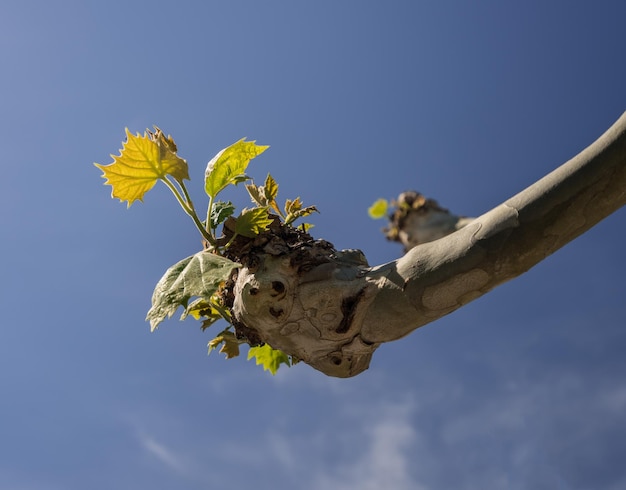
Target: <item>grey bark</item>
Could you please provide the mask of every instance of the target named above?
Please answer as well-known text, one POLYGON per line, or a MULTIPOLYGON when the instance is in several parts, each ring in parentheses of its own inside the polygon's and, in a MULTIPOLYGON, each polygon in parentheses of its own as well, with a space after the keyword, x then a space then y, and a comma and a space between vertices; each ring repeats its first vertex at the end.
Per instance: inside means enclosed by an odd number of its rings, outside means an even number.
POLYGON ((382 230, 388 240, 399 242, 404 246, 404 253, 419 245, 442 238, 462 228, 475 219, 471 217, 454 215, 447 209, 443 208, 433 199, 429 199, 415 191, 407 191, 400 194, 396 200, 392 201, 395 210, 389 217, 390 225, 382 230))
POLYGON ((603 136, 575 157, 520 193, 446 237, 417 246, 401 258, 381 266, 369 267, 360 251, 345 251, 331 254, 318 265, 303 273, 296 271, 288 257, 268 256, 255 269, 242 268, 237 279, 233 311, 235 318, 257 333, 263 341, 300 359, 330 376, 351 377, 367 369, 373 352, 383 343, 399 339, 420 327, 450 313, 501 284, 520 275, 626 204, 626 112, 603 136))

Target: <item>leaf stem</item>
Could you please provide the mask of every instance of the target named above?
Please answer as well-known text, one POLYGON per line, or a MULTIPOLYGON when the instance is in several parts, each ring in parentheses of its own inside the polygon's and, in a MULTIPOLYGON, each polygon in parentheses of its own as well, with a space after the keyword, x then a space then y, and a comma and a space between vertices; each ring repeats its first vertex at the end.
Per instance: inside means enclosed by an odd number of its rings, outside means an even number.
POLYGON ((206 219, 205 226, 206 231, 210 234, 213 235, 213 229, 211 221, 211 216, 213 209, 214 200, 213 196, 209 196, 209 200, 206 219))
POLYGON ((166 177, 160 179, 172 192, 186 214, 187 214, 191 217, 199 231, 209 244, 214 247, 216 243, 214 238, 209 231, 205 229, 202 223, 199 219, 195 211, 193 204, 186 188, 182 181, 177 181, 184 195, 184 198, 183 196, 172 182, 166 177))
POLYGON ((233 235, 226 245, 225 244, 224 249, 228 249, 230 246, 239 235, 236 231, 235 231, 233 235))

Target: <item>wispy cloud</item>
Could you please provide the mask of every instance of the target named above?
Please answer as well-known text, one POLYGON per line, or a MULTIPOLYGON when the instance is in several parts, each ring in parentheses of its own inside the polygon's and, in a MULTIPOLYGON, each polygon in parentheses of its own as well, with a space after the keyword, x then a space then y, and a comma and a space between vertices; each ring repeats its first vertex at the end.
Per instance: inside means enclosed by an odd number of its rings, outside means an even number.
POLYGON ((355 442, 354 446, 356 455, 355 459, 338 463, 337 467, 329 469, 315 479, 314 488, 331 488, 339 490, 375 490, 383 488, 392 488, 396 490, 410 489, 415 490, 423 488, 415 479, 410 470, 413 457, 411 456, 416 442, 417 434, 411 423, 411 417, 414 411, 413 403, 386 403, 379 408, 374 420, 364 420, 365 444, 361 445, 355 442))
POLYGON ((178 456, 175 452, 156 440, 152 437, 142 433, 141 432, 138 436, 141 446, 149 453, 169 468, 181 474, 187 474, 188 470, 184 464, 182 458, 178 456))
MULTIPOLYGON (((353 380, 332 380, 303 369, 286 372, 290 375, 234 384, 245 393, 246 416, 225 415, 207 404, 221 423, 207 423, 189 418, 188 403, 175 410, 161 406, 134 417, 132 427, 145 453, 189 488, 222 487, 240 488, 254 482, 255 488, 293 487, 308 490, 370 490, 385 488, 396 490, 452 488, 468 490, 483 488, 574 490, 580 488, 624 489, 625 474, 619 458, 624 451, 623 413, 626 408, 626 391, 623 385, 624 361, 615 361, 608 367, 599 362, 610 345, 595 346, 587 360, 588 344, 572 350, 572 358, 564 357, 561 338, 561 361, 557 363, 541 358, 543 351, 532 351, 534 364, 528 364, 529 347, 505 357, 486 348, 478 355, 461 353, 452 363, 451 356, 413 373, 411 383, 395 383, 383 373, 370 373, 353 380)), ((237 404, 229 399, 229 410, 237 404)))

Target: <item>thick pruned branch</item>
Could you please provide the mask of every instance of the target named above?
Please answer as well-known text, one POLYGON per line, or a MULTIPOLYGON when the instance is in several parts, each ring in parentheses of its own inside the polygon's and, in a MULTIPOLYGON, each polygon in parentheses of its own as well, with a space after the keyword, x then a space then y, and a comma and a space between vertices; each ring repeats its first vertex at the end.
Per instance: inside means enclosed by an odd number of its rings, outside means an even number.
POLYGON ((359 251, 337 251, 330 247, 307 244, 308 252, 290 250, 283 253, 262 255, 239 271, 234 287, 233 315, 238 323, 255 332, 259 340, 300 359, 328 375, 342 377, 353 376, 367 369, 372 354, 380 344, 398 339, 478 298, 500 284, 520 275, 626 204, 626 112, 604 135, 574 158, 515 196, 446 237, 416 246, 399 260, 371 268, 359 251), (299 266, 297 258, 309 252, 314 259, 304 268, 299 266))

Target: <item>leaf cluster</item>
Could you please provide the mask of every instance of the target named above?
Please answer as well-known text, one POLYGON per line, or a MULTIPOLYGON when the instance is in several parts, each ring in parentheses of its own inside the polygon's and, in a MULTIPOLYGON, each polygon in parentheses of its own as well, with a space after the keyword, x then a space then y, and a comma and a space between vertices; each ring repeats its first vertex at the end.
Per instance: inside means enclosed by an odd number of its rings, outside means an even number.
MULTIPOLYGON (((95 164, 102 172, 107 184, 112 186, 112 197, 126 201, 129 208, 136 200, 142 201, 146 193, 159 181, 163 182, 172 192, 185 213, 190 216, 205 241, 205 249, 176 263, 167 270, 154 289, 151 307, 146 316, 153 332, 160 323, 174 314, 179 307, 183 307, 182 320, 190 315, 201 322, 202 331, 222 318, 230 324, 207 344, 209 353, 217 348, 229 358, 239 356, 239 345, 246 342, 235 334, 229 309, 225 306, 221 294, 226 283, 242 264, 224 256, 237 236, 252 238, 267 231, 273 220, 269 212, 275 212, 288 226, 296 220, 317 211, 315 206, 304 207, 300 199, 286 200, 282 209, 277 205, 278 184, 269 173, 262 186, 257 186, 246 173, 250 161, 264 152, 269 146, 257 145, 255 141, 240 140, 218 152, 207 164, 204 177, 204 189, 208 197, 206 219, 200 220, 184 182, 189 179, 187 161, 177 155, 178 150, 173 138, 155 127, 154 131, 146 130, 143 135, 134 135, 126 128, 126 139, 119 155, 112 155, 113 161, 110 165, 95 164), (254 206, 243 210, 235 217, 236 209, 232 202, 218 200, 219 193, 231 185, 236 186, 243 182, 254 206), (234 233, 226 244, 217 230, 232 216, 234 220, 234 233)), ((281 364, 291 365, 296 360, 266 344, 251 347, 248 356, 274 374, 281 364)))
MULTIPOLYGON (((278 205, 276 199, 278 191, 278 184, 269 173, 263 186, 256 186, 254 183, 246 184, 246 188, 253 202, 260 208, 270 209, 276 212, 283 220, 285 224, 289 225, 299 218, 307 216, 315 212, 319 212, 315 206, 304 207, 299 196, 293 200, 287 199, 282 209, 278 205)), ((308 228, 312 225, 306 225, 308 228)))

